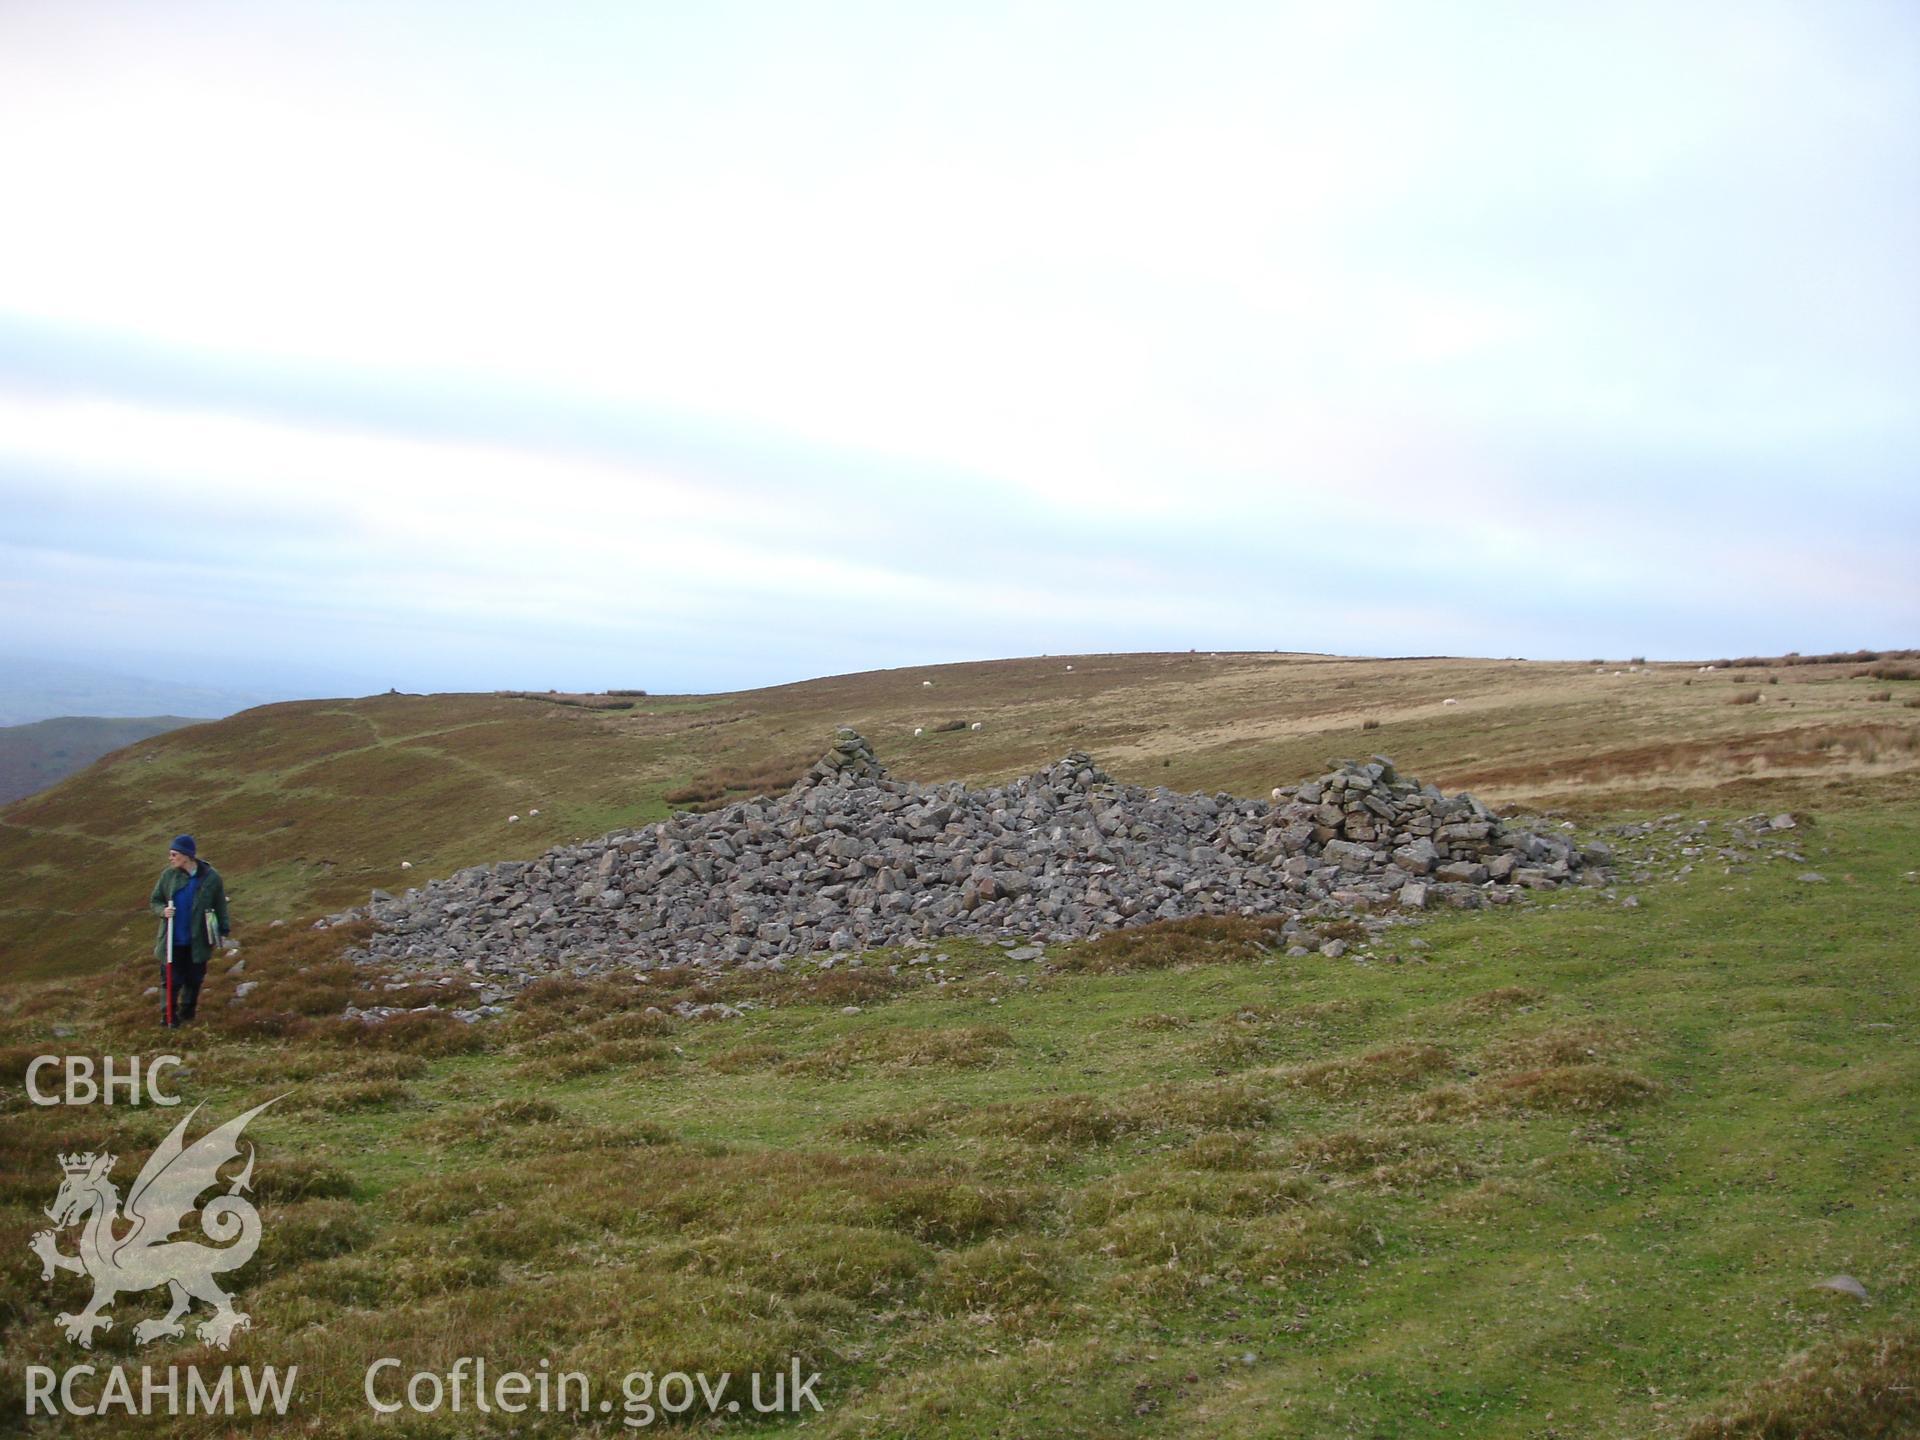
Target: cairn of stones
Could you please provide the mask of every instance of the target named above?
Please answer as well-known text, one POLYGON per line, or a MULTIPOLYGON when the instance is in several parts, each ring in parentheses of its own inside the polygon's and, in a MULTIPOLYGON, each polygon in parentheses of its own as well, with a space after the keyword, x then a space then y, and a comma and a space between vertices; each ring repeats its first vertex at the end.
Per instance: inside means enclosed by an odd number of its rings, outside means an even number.
POLYGON ((1509 903, 1523 891, 1605 881, 1609 851, 1503 821, 1478 800, 1401 777, 1386 757, 1337 762, 1332 772, 1262 801, 1117 783, 1078 750, 1035 774, 997 787, 909 783, 891 777, 861 735, 843 727, 826 755, 788 792, 553 849, 537 860, 478 866, 329 919, 373 918, 378 927, 359 958, 403 969, 463 964, 470 973, 517 977, 565 966, 577 974, 677 964, 781 969, 797 956, 829 961, 845 953, 957 935, 1065 941, 1158 920, 1205 915, 1286 915, 1309 920, 1509 903))

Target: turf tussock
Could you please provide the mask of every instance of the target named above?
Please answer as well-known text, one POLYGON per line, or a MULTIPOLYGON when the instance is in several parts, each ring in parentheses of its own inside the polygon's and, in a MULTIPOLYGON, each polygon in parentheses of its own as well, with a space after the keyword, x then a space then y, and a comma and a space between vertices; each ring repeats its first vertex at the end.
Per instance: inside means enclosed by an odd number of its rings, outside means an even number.
POLYGON ((927 1299, 937 1308, 949 1312, 999 1311, 1012 1307, 1042 1305, 1063 1295, 1068 1290, 1071 1259, 1059 1242, 1031 1235, 993 1239, 942 1255, 926 1286, 927 1299))
POLYGON ((1790 1358, 1778 1375, 1762 1380, 1719 1413, 1700 1419, 1685 1432, 1685 1440, 1895 1440, 1920 1434, 1920 1330, 1905 1325, 1879 1334, 1828 1342, 1790 1358))
POLYGON ((1659 1085, 1640 1074, 1616 1067, 1598 1064, 1572 1064, 1529 1070, 1494 1080, 1490 1093, 1500 1103, 1532 1109, 1584 1111, 1611 1110, 1644 1102, 1659 1093, 1659 1085))
POLYGON ((1482 1069, 1492 1072, 1542 1069, 1584 1064, 1594 1061, 1618 1048, 1624 1038, 1603 1027, 1592 1025, 1555 1027, 1529 1035, 1506 1038, 1489 1045, 1479 1058, 1482 1069))
POLYGON ((902 1027, 876 1031, 866 1030, 842 1036, 818 1050, 788 1061, 779 1067, 784 1075, 845 1075, 859 1069, 871 1068, 893 1073, 930 1067, 975 1068, 993 1064, 1014 1044, 1011 1035, 1000 1026, 970 1026, 962 1027, 902 1027))
POLYGON ((1431 1149, 1431 1141, 1406 1131, 1362 1131, 1345 1130, 1298 1139, 1287 1150, 1287 1160, 1311 1170, 1344 1175, 1348 1175, 1398 1163, 1426 1153, 1431 1149))
POLYGON ((1267 953, 1280 942, 1281 917, 1201 916, 1162 921, 1123 929, 1063 949, 1052 962, 1056 969, 1084 973, 1121 973, 1199 964, 1215 964, 1249 960, 1267 953))
POLYGON ((1464 1015, 1499 1016, 1535 1008, 1546 1000, 1546 992, 1531 986, 1501 986, 1475 995, 1455 1003, 1453 1010, 1464 1015))
POLYGON ((1454 1064, 1452 1052, 1434 1044, 1402 1043, 1379 1048, 1356 1057, 1307 1063, 1274 1072, 1283 1083, 1335 1099, 1366 1091, 1407 1085, 1454 1064))
POLYGON ((855 1226, 826 1224, 798 1224, 723 1232, 685 1241, 658 1254, 658 1262, 693 1272, 722 1275, 768 1292, 794 1296, 822 1293, 853 1299, 872 1299, 905 1290, 932 1262, 927 1246, 896 1232, 855 1226))

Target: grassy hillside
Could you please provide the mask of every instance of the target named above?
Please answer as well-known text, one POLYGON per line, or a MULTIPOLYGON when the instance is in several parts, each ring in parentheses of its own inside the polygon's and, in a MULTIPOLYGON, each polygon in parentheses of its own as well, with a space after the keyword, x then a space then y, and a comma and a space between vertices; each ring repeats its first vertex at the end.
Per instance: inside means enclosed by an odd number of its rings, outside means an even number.
POLYGON ((228 878, 241 928, 361 902, 372 887, 393 888, 479 862, 534 856, 551 844, 667 815, 675 797, 737 798, 788 781, 824 749, 835 724, 856 724, 894 771, 914 779, 997 780, 1030 771, 1079 746, 1122 781, 1254 794, 1320 769, 1332 755, 1389 753, 1405 772, 1492 800, 1595 812, 1700 803, 1747 808, 1879 801, 1912 793, 1920 758, 1920 681, 1873 677, 1854 661, 1713 671, 1474 660, 1356 660, 1298 655, 1206 653, 1049 657, 873 672, 727 695, 631 697, 408 695, 270 705, 144 742, 0 813, 0 864, 31 883, 0 896, 0 949, 15 977, 94 972, 145 954, 145 899, 171 834, 189 829, 228 878), (952 720, 981 721, 982 730, 937 731, 952 720))
MULTIPOLYGON (((1698 858, 1685 878, 1643 888, 1637 909, 1582 890, 1513 911, 1447 916, 1336 960, 1279 955, 1252 921, 1197 921, 1052 951, 1037 965, 973 942, 870 955, 861 968, 724 978, 657 972, 649 981, 547 982, 497 1026, 420 1022, 368 1030, 331 1018, 364 978, 331 956, 341 936, 287 928, 248 948, 244 1003, 216 976, 179 1090, 219 1119, 285 1094, 252 1128, 266 1238, 241 1291, 255 1324, 225 1355, 189 1338, 136 1349, 129 1331, 159 1297, 123 1295, 89 1363, 299 1365, 301 1395, 289 1419, 245 1434, 578 1434, 561 1416, 377 1419, 360 1394, 365 1364, 382 1355, 435 1374, 474 1354, 494 1368, 578 1370, 618 1406, 626 1373, 820 1371, 814 1433, 832 1436, 1211 1437, 1896 1437, 1920 1428, 1920 1195, 1913 1143, 1920 805, 1908 798, 1822 814, 1796 836, 1805 861, 1698 858), (739 1019, 676 1019, 678 1000, 732 1002, 739 1019), (1820 1283, 1843 1273, 1867 1287, 1867 1303, 1820 1283)), ((27 1366, 80 1360, 51 1319, 87 1296, 78 1276, 43 1283, 24 1249, 59 1181, 55 1152, 111 1146, 131 1171, 181 1111, 25 1111, 13 1086, 34 1052, 151 1053, 150 1008, 135 981, 18 988, 1 1032, 0 1175, 0 1387, 17 1419, 27 1366)), ((206 1434, 204 1418, 115 1421, 116 1433, 206 1434)), ((1662 876, 1682 864, 1681 838, 1657 846, 1662 876)))
POLYGON ((80 770, 113 751, 146 738, 200 722, 174 715, 130 718, 68 716, 0 728, 0 805, 35 793, 80 770))
MULTIPOLYGON (((158 1297, 123 1295, 90 1363, 299 1365, 293 1414, 248 1434, 577 1434, 568 1417, 374 1417, 360 1393, 369 1359, 443 1374, 458 1356, 584 1372, 616 1408, 588 1418, 618 1434, 628 1371, 821 1372, 811 1433, 844 1436, 1890 1437, 1920 1432, 1920 1189, 1916 1155, 1920 790, 1913 683, 1841 663, 1718 670, 1207 655, 1051 658, 873 674, 717 697, 400 696, 270 707, 145 742, 4 813, 14 886, 0 1058, 0 1306, 0 1404, 18 1421, 28 1366, 81 1360, 51 1318, 86 1299, 79 1276, 45 1283, 24 1250, 59 1182, 56 1152, 112 1147, 122 1185, 182 1111, 26 1108, 18 1082, 35 1053, 155 1053, 142 901, 168 835, 191 827, 234 881, 246 968, 213 975, 199 1025, 176 1036, 182 1097, 219 1118, 284 1095, 252 1128, 266 1238, 239 1288, 256 1324, 224 1355, 191 1338, 134 1345, 158 1297), (974 941, 875 953, 829 970, 543 982, 492 1025, 412 1015, 370 1029, 338 1017, 349 1001, 413 1005, 448 992, 359 970, 338 955, 353 934, 263 923, 557 841, 778 783, 850 721, 906 776, 1000 779, 1084 746, 1125 780, 1260 793, 1337 755, 1382 750, 1422 777, 1599 821, 1682 810, 1685 817, 1621 842, 1626 885, 1432 920, 1336 958, 1286 956, 1258 921, 1194 920, 1047 951, 1038 963, 974 941), (1776 856, 1721 852, 1730 815, 1799 811, 1776 856), (682 1016, 680 1003, 731 1005, 731 1019, 682 1016), (1867 1301, 1821 1283, 1845 1274, 1867 1301)), ((128 1433, 206 1434, 204 1418, 113 1422, 128 1433)))

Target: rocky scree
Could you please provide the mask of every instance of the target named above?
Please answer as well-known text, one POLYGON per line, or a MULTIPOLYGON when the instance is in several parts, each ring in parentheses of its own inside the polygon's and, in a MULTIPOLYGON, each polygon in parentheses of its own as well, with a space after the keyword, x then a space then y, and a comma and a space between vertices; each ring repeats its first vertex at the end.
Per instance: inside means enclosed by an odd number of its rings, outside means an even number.
POLYGON ((1606 881, 1610 851, 1502 821, 1477 799, 1401 777, 1386 757, 1339 761, 1328 774, 1261 801, 1116 783, 1078 750, 1038 773, 994 788, 896 781, 857 732, 843 728, 826 754, 785 796, 739 803, 552 850, 537 860, 474 867, 395 897, 376 890, 370 904, 317 923, 372 918, 380 928, 356 958, 403 971, 459 966, 509 987, 557 970, 582 975, 676 964, 783 969, 786 961, 957 935, 1067 940, 1152 921, 1199 915, 1289 915, 1300 921, 1508 903, 1525 890, 1606 881))

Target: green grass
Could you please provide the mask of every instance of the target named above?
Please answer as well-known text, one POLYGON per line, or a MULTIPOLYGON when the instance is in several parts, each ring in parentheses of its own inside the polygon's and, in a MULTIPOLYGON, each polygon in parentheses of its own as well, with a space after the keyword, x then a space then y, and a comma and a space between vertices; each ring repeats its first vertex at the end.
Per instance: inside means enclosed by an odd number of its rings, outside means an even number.
MULTIPOLYGON (((1762 705, 1726 706, 1724 680, 1675 665, 1631 676, 1597 676, 1585 665, 1457 659, 1377 660, 1256 653, 1041 657, 871 672, 725 695, 632 697, 634 709, 610 712, 509 695, 392 695, 271 705, 140 742, 0 812, 0 867, 33 883, 0 896, 0 951, 14 980, 103 972, 142 956, 149 931, 144 903, 172 835, 190 830, 225 877, 244 939, 271 921, 329 913, 473 864, 534 857, 553 845, 663 818, 690 785, 723 804, 799 772, 826 748, 836 724, 856 724, 897 775, 920 781, 1004 781, 1084 747, 1114 776, 1133 783, 1256 795, 1322 770, 1332 756, 1390 753, 1406 773, 1490 800, 1594 811, 1706 804, 1732 807, 1879 806, 1909 795, 1920 768, 1920 712, 1868 700, 1889 683, 1856 674, 1854 663, 1790 666, 1762 705), (981 721, 982 731, 935 731, 956 718, 981 721)), ((1920 681, 1892 681, 1896 694, 1920 693, 1920 681)))
MULTIPOLYGON (((957 941, 940 967, 880 953, 854 973, 548 986, 472 1052, 416 1057, 321 1023, 265 1037, 210 987, 218 1025, 189 1037, 185 1095, 223 1117, 284 1088, 304 1098, 256 1121, 269 1241, 242 1291, 259 1324, 226 1359, 300 1365, 327 1434, 380 1434, 358 1399, 361 1361, 382 1353, 428 1368, 465 1353, 530 1367, 541 1355, 608 1380, 627 1367, 774 1370, 794 1354, 826 1373, 824 1435, 1646 1436, 1870 1433, 1858 1414, 1898 1416, 1916 1376, 1916 970, 1920 806, 1906 800, 1822 815, 1800 842, 1829 884, 1798 884, 1799 863, 1700 864, 1685 882, 1644 888, 1637 910, 1579 891, 1510 911, 1445 916, 1339 959, 1289 958, 1248 939, 1206 946, 1176 927, 1122 949, 1053 947, 1044 968, 957 941), (751 1005, 739 1020, 683 1022, 646 1013, 684 994, 751 1005), (1865 1282, 1872 1304, 1813 1286, 1839 1272, 1865 1282)), ((54 1187, 53 1152, 114 1141, 133 1162, 174 1117, 119 1111, 29 1113, 0 1111, 0 1247, 19 1255, 54 1187)), ((41 987, 0 1030, 11 1055, 59 1041, 61 1049, 150 1050, 139 973, 93 988, 41 987)), ((20 1365, 71 1360, 50 1319, 82 1294, 22 1263, 0 1280, 5 1393, 18 1405, 20 1365)), ((249 953, 261 992, 325 995, 324 935, 287 933, 249 953)), ((102 1338, 102 1356, 128 1357, 127 1323, 102 1338)), ((205 1352, 159 1346, 146 1363, 205 1352)))

